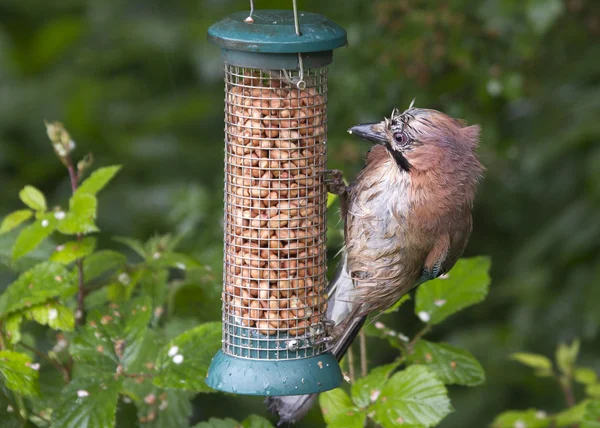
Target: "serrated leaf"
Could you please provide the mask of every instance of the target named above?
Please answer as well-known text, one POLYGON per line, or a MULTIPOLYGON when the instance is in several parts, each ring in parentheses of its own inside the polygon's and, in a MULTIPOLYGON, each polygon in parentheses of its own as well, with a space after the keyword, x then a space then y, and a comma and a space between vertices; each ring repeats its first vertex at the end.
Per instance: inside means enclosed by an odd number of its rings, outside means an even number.
POLYGON ((56 302, 49 302, 39 305, 35 305, 30 308, 22 310, 21 312, 25 318, 36 321, 40 324, 47 325, 56 330, 69 331, 73 331, 75 319, 72 309, 64 306, 56 302))
POLYGON ((148 256, 144 246, 144 243, 138 240, 132 238, 126 237, 114 237, 113 240, 117 242, 121 243, 125 245, 135 252, 141 257, 145 260, 148 256))
POLYGON ((4 322, 4 326, 9 343, 14 345, 20 341, 22 336, 20 330, 23 319, 23 315, 19 312, 14 312, 6 317, 4 322))
POLYGON ((481 384, 485 381, 485 374, 483 369, 477 360, 468 351, 442 343, 435 343, 423 340, 419 340, 415 345, 412 353, 408 357, 408 361, 413 364, 423 364, 432 370, 445 385, 455 384, 467 386, 473 386, 481 384))
POLYGON ((143 274, 144 270, 142 269, 138 269, 131 271, 118 271, 115 275, 116 280, 111 282, 111 284, 106 287, 107 298, 112 302, 124 302, 130 300, 131 297, 137 285, 143 274))
POLYGON ((33 212, 30 210, 19 210, 10 214, 5 217, 0 225, 0 235, 11 231, 16 228, 24 222, 28 220, 33 216, 33 212))
POLYGON ((95 224, 97 212, 97 200, 95 196, 88 193, 76 193, 70 198, 69 205, 69 210, 64 219, 60 221, 57 228, 62 234, 72 235, 80 233, 85 234, 99 231, 95 224))
POLYGON ((319 401, 323 416, 328 426, 350 428, 363 428, 366 417, 366 413, 357 407, 343 389, 339 388, 319 394, 319 401))
POLYGON ((154 384, 163 388, 181 389, 198 392, 215 392, 205 384, 205 378, 211 361, 216 352, 221 348, 221 341, 222 335, 220 322, 210 322, 201 325, 178 336, 160 351, 157 360, 156 365, 158 372, 154 379, 154 384))
POLYGON ((155 306, 161 305, 165 301, 168 290, 168 273, 167 269, 161 269, 157 270, 144 270, 139 280, 143 294, 151 297, 152 301, 155 306))
POLYGON ((474 257, 476 258, 460 259, 444 279, 440 278, 422 284, 417 290, 415 312, 423 321, 432 324, 437 324, 455 312, 482 301, 487 294, 490 281, 489 273, 490 261, 488 257, 474 257))
POLYGON ((200 263, 188 256, 184 254, 173 252, 167 252, 162 254, 158 257, 152 260, 152 265, 158 267, 173 268, 185 271, 185 270, 190 269, 201 267, 200 263))
POLYGON ((521 427, 532 428, 542 428, 549 427, 552 421, 545 412, 533 409, 522 411, 506 411, 496 417, 491 426, 493 428, 521 427))
POLYGON ((587 385, 585 390, 587 395, 592 397, 595 398, 600 398, 600 383, 596 383, 596 384, 587 385))
POLYGON ((152 307, 149 297, 142 297, 119 306, 113 306, 102 311, 94 311, 89 314, 87 324, 71 341, 70 351, 75 361, 90 370, 102 372, 114 372, 119 364, 126 370, 137 364, 139 358, 145 358, 140 352, 144 344, 143 338, 152 315, 152 307))
POLYGON ((581 422, 583 418, 589 400, 584 400, 576 405, 561 412, 553 416, 554 422, 556 426, 561 427, 568 427, 572 426, 581 422))
POLYGON ((87 179, 83 181, 79 187, 76 192, 80 194, 85 193, 92 195, 95 195, 107 185, 117 173, 121 169, 121 165, 112 166, 100 168, 93 172, 87 179))
POLYGON ((381 390, 392 372, 394 371, 399 364, 399 362, 395 362, 390 364, 377 367, 371 370, 368 375, 359 379, 352 385, 351 389, 352 399, 357 406, 361 408, 366 408, 379 397, 381 390))
POLYGON ((121 379, 116 380, 111 376, 95 377, 76 378, 64 388, 61 394, 62 398, 61 403, 53 412, 53 422, 52 427, 61 428, 104 427, 112 427, 115 423, 115 417, 118 394, 121 389, 122 383, 121 379))
POLYGON ((16 261, 29 253, 38 247, 45 239, 49 237, 56 228, 57 221, 53 214, 45 214, 39 218, 33 223, 22 229, 17 238, 13 247, 12 254, 13 261, 16 261))
POLYGON ((436 425, 447 415, 453 411, 446 389, 443 384, 431 370, 421 365, 413 365, 391 377, 382 390, 380 396, 371 408, 375 413, 373 419, 385 428, 404 424, 417 427, 430 427, 436 425))
POLYGON ((600 400, 592 400, 587 403, 580 428, 600 428, 600 400))
POLYGON ((26 186, 20 191, 19 196, 22 202, 29 207, 34 210, 39 212, 43 212, 47 210, 46 200, 42 192, 36 188, 31 185, 26 186))
POLYGON ((54 297, 69 295, 76 289, 69 280, 68 273, 65 267, 59 264, 50 262, 44 262, 37 265, 20 275, 16 281, 9 285, 5 291, 0 297, 0 317, 14 311, 29 307, 36 304, 42 303, 54 297))
POLYGON ((194 395, 188 391, 174 390, 164 390, 154 387, 151 393, 156 397, 154 405, 150 406, 142 400, 142 404, 138 404, 139 410, 139 418, 149 417, 154 411, 155 418, 146 422, 141 426, 144 428, 184 427, 188 427, 190 417, 192 413, 192 407, 190 401, 194 395))
POLYGON ((595 370, 588 368, 580 367, 582 368, 576 368, 574 373, 574 377, 576 381, 582 384, 586 385, 590 385, 596 383, 597 379, 597 374, 595 370))
POLYGON ((547 373, 545 372, 552 373, 552 363, 549 358, 539 354, 529 353, 514 353, 509 356, 514 360, 517 361, 527 366, 535 369, 542 372, 547 373))
POLYGON ((579 351, 580 343, 578 339, 576 339, 569 345, 565 344, 561 344, 557 347, 556 354, 556 358, 557 364, 561 372, 566 375, 570 375, 573 371, 574 367, 579 351))
POLYGON ((38 383, 39 373, 30 367, 32 362, 31 358, 25 354, 6 350, 0 352, 0 371, 1 379, 5 382, 6 387, 19 394, 27 396, 34 396, 38 395, 39 387, 38 383))
POLYGON ((107 250, 101 250, 85 258, 83 265, 84 271, 84 277, 86 282, 91 281, 110 271, 122 268, 127 261, 125 256, 115 251, 107 250))
POLYGON ((192 428, 239 428, 242 426, 235 420, 230 418, 220 419, 215 418, 211 418, 207 421, 198 423, 192 428))
POLYGON ((69 264, 92 253, 95 249, 96 245, 96 239, 92 237, 87 237, 79 241, 70 241, 60 245, 56 248, 55 252, 51 255, 50 260, 51 261, 63 264, 69 264))

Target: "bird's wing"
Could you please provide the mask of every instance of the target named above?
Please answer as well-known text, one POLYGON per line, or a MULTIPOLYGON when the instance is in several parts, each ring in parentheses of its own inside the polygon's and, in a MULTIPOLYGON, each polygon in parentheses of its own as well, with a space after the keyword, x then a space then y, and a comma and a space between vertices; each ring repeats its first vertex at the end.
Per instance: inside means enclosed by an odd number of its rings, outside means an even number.
POLYGON ((421 276, 417 283, 417 285, 436 278, 448 272, 464 252, 472 229, 472 217, 467 209, 460 218, 460 221, 453 222, 453 228, 439 236, 435 242, 426 259, 421 276))

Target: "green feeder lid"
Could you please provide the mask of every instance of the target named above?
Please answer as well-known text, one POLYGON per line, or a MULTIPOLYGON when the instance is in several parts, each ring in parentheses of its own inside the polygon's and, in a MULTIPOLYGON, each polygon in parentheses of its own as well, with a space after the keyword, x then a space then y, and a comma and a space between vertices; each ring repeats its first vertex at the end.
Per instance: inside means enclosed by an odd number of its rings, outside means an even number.
POLYGON ((332 50, 347 45, 346 31, 341 27, 331 20, 321 15, 307 12, 298 12, 301 36, 296 35, 293 10, 255 10, 252 16, 254 22, 245 22, 250 12, 237 12, 210 27, 208 31, 208 40, 222 48, 223 58, 227 64, 263 68, 297 68, 297 54, 302 52, 306 67, 315 67, 329 64, 332 59, 332 50))

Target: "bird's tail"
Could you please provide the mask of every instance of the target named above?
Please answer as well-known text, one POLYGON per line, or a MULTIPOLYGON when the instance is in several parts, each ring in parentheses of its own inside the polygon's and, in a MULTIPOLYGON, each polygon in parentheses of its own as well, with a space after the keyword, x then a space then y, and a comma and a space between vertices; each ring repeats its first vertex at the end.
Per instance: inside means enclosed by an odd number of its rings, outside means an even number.
MULTIPOLYGON (((331 351, 338 362, 342 359, 366 320, 366 316, 360 316, 358 312, 359 307, 353 304, 353 296, 354 284, 347 272, 345 254, 343 260, 339 265, 335 275, 328 287, 329 300, 327 318, 335 323, 337 331, 343 332, 335 338, 331 351)), ((307 395, 283 396, 268 397, 265 402, 269 411, 279 415, 280 419, 279 424, 294 423, 302 418, 310 409, 318 397, 317 393, 307 395)))

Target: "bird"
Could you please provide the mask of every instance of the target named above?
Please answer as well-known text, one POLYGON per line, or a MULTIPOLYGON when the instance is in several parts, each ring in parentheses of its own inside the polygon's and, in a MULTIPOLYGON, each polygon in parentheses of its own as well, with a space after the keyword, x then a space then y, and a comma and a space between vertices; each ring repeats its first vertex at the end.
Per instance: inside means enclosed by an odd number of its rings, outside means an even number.
MULTIPOLYGON (((437 110, 414 107, 414 101, 404 113, 394 109, 389 117, 380 122, 361 124, 350 128, 348 132, 372 143, 364 167, 351 185, 345 186, 340 170, 332 170, 328 185, 329 191, 339 195, 341 216, 344 222, 344 247, 341 261, 327 289, 329 303, 326 316, 333 327, 330 335, 329 349, 339 362, 369 316, 381 313, 419 285, 448 272, 463 253, 472 230, 472 208, 478 182, 483 176, 484 169, 477 156, 481 128, 453 118, 437 110)), ((266 401, 268 409, 280 416, 280 424, 296 422, 306 414, 319 394, 296 396, 268 397, 266 401)))

